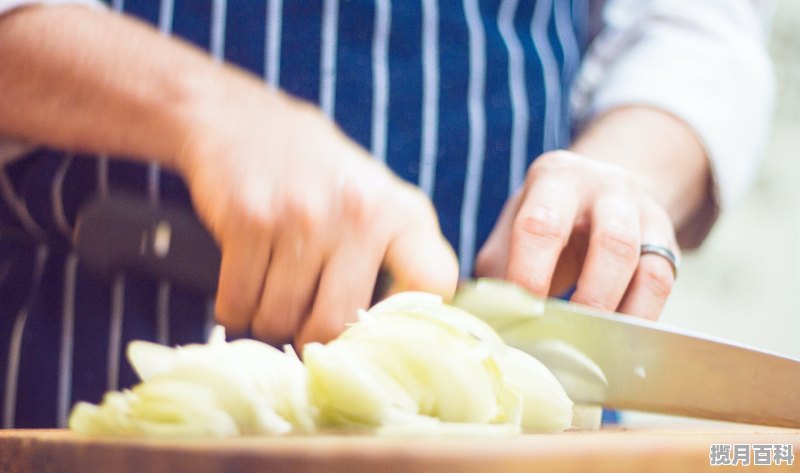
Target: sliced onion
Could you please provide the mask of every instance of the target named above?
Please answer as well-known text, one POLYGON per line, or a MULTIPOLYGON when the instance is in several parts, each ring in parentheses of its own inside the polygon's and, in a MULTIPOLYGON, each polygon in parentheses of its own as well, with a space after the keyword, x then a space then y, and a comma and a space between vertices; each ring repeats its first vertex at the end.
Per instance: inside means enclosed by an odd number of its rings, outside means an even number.
POLYGON ((452 304, 478 317, 499 332, 508 327, 523 321, 538 318, 544 311, 544 300, 531 294, 519 287, 508 282, 487 278, 483 278, 465 283, 461 286, 454 297, 452 304))
POLYGON ((99 408, 80 403, 72 413, 70 424, 75 430, 90 433, 135 433, 158 436, 161 428, 164 432, 197 432, 199 436, 210 432, 215 435, 256 434, 283 434, 293 430, 310 431, 314 430, 313 408, 309 405, 306 392, 305 369, 294 354, 287 354, 260 342, 245 339, 226 344, 223 331, 217 330, 208 344, 169 348, 147 342, 132 342, 129 346, 128 355, 132 365, 143 381, 131 391, 107 394, 99 408), (180 415, 182 409, 201 409, 206 405, 210 415, 180 415), (224 412, 232 421, 235 428, 222 429, 219 412, 224 412))
POLYGON ((506 346, 492 327, 464 310, 443 303, 440 297, 422 293, 402 293, 387 299, 366 312, 337 339, 325 345, 313 343, 305 346, 302 364, 290 346, 281 351, 252 339, 226 342, 222 328, 215 329, 209 343, 170 348, 147 342, 132 342, 127 355, 143 382, 129 391, 108 393, 99 407, 80 402, 73 411, 69 425, 76 431, 94 434, 164 436, 224 436, 313 432, 318 427, 366 428, 387 436, 415 432, 425 435, 499 435, 525 430, 550 431, 567 429, 572 418, 572 402, 550 372, 530 355, 506 346))

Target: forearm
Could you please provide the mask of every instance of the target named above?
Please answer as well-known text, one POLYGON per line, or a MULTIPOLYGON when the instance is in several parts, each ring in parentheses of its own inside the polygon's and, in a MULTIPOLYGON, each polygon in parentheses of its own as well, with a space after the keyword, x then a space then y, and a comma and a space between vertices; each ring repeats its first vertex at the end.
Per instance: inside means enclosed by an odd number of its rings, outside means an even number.
POLYGON ((571 149, 589 158, 617 165, 633 174, 640 186, 654 197, 667 211, 679 235, 684 227, 698 212, 712 204, 712 195, 710 167, 704 148, 689 126, 679 119, 665 112, 648 107, 630 106, 614 109, 596 118, 574 143, 571 149))
POLYGON ((75 151, 126 155, 134 158, 153 159, 164 165, 176 167, 176 160, 188 131, 211 114, 210 103, 221 101, 231 87, 259 89, 260 84, 232 68, 217 64, 202 52, 182 42, 167 38, 148 26, 126 17, 79 7, 26 7, 0 18, 0 111, 0 134, 32 142, 75 151))
MULTIPOLYGON (((679 119, 688 133, 675 133, 672 129, 658 132, 666 145, 657 148, 666 151, 683 142, 680 136, 693 137, 700 143, 708 161, 710 185, 705 186, 706 195, 695 210, 687 215, 675 203, 696 201, 697 193, 680 195, 681 190, 700 189, 695 167, 686 167, 684 154, 670 156, 666 163, 659 159, 654 161, 654 166, 666 166, 659 172, 649 172, 665 183, 675 182, 674 197, 657 195, 658 200, 669 209, 683 247, 695 247, 702 242, 720 210, 735 201, 743 192, 754 173, 756 165, 767 139, 774 93, 774 80, 764 42, 764 26, 768 18, 770 0, 675 0, 644 2, 609 0, 603 18, 604 29, 591 45, 575 88, 573 114, 578 126, 624 107, 647 107, 664 112, 664 117, 679 119), (670 172, 677 172, 689 182, 676 181, 670 172)), ((628 156, 631 144, 649 140, 646 131, 653 119, 642 123, 631 123, 629 137, 623 133, 613 134, 611 140, 621 138, 618 160, 628 156)), ((623 163, 634 171, 639 164, 623 163)), ((642 149, 649 156, 654 150, 642 149)), ((662 195, 664 191, 650 191, 662 195)))

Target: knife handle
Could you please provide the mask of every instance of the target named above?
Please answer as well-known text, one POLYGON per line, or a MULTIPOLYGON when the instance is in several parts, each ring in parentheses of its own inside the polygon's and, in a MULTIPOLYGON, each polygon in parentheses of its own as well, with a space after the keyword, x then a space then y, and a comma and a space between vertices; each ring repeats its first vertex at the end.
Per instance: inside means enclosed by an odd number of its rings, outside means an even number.
MULTIPOLYGON (((123 194, 118 194, 104 198, 97 198, 84 205, 79 212, 73 237, 74 248, 86 268, 102 276, 109 276, 121 271, 129 271, 169 281, 174 284, 205 294, 215 294, 220 270, 221 254, 214 240, 194 214, 183 208, 164 203, 157 206, 142 198, 123 194)), ((383 269, 378 273, 371 303, 376 303, 387 295, 393 281, 390 273, 383 269)))
POLYGON ((177 285, 206 294, 215 293, 222 255, 214 240, 194 214, 183 209, 169 204, 154 205, 145 199, 119 194, 103 198, 97 198, 84 205, 79 212, 73 237, 74 247, 82 262, 88 269, 101 275, 108 276, 120 271, 128 271, 167 280, 177 285))

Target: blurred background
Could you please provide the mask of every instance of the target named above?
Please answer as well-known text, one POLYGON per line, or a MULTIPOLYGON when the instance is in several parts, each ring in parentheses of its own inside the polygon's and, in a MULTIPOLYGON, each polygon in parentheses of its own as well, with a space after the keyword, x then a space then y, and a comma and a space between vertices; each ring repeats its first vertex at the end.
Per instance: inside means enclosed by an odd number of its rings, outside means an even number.
POLYGON ((779 0, 777 4, 769 45, 778 84, 777 106, 771 139, 756 177, 747 193, 723 213, 709 237, 699 250, 684 255, 680 276, 661 320, 665 323, 756 346, 800 359, 800 36, 796 27, 800 24, 800 3, 796 0, 779 0))
MULTIPOLYGON (((775 118, 771 139, 756 177, 747 193, 721 216, 709 237, 700 249, 684 255, 680 276, 660 321, 666 324, 734 341, 800 359, 800 35, 797 28, 800 23, 800 3, 796 0, 779 0, 771 31, 769 48, 773 59, 778 88, 775 118)), ((623 423, 651 425, 659 422, 661 416, 627 412, 623 414, 623 423)), ((663 418, 665 423, 674 424, 675 418, 663 418)), ((707 421, 685 420, 690 423, 707 421)))

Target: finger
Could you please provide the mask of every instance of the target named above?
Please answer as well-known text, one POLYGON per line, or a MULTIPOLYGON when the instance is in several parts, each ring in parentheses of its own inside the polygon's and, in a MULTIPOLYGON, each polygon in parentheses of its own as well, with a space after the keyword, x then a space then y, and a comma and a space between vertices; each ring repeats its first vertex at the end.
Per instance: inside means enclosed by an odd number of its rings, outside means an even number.
POLYGON ((241 333, 248 329, 259 304, 266 273, 270 257, 270 240, 269 235, 266 231, 262 232, 251 230, 238 232, 239 237, 230 239, 223 244, 223 248, 215 310, 217 321, 233 333, 241 333))
MULTIPOLYGON (((640 256, 638 266, 622 302, 618 308, 620 312, 641 317, 652 320, 657 320, 661 313, 671 292, 675 281, 672 266, 664 257, 653 254, 645 254, 640 256)), ((663 210, 657 209, 643 214, 642 219, 642 241, 662 245, 669 249, 679 258, 678 246, 676 242, 674 229, 668 216, 663 210)))
POLYGON ((392 284, 388 295, 403 291, 422 291, 440 295, 446 300, 451 300, 457 286, 459 270, 457 258, 452 248, 438 230, 419 230, 405 232, 393 241, 387 250, 384 263, 392 279, 392 284))
POLYGON ((509 243, 513 221, 522 203, 522 193, 520 190, 506 202, 496 223, 486 241, 476 256, 475 275, 479 277, 487 277, 500 278, 504 277, 508 262, 509 243))
POLYGON ((568 243, 562 251, 551 282, 548 295, 556 297, 562 296, 566 294, 570 294, 574 291, 576 283, 583 269, 583 265, 587 254, 589 236, 588 229, 582 229, 575 225, 572 230, 572 234, 568 243))
POLYGON ((531 180, 527 192, 512 225, 506 279, 516 283, 543 297, 547 295, 559 257, 568 240, 580 206, 580 198, 575 191, 575 187, 565 175, 542 174, 531 180))
POLYGON ((376 245, 368 250, 354 242, 338 249, 327 262, 320 277, 319 286, 309 317, 305 320, 297 334, 296 341, 298 348, 312 341, 326 342, 336 337, 346 328, 346 324, 357 321, 357 309, 368 309, 384 250, 376 245))
POLYGON ((301 325, 303 317, 311 310, 322 266, 320 246, 291 234, 287 234, 276 242, 272 252, 272 258, 263 289, 259 307, 252 324, 253 335, 257 338, 271 343, 277 346, 290 342, 301 325))
POLYGON ((604 197, 597 200, 591 212, 591 226, 588 249, 582 272, 578 278, 576 290, 572 297, 572 301, 608 310, 616 309, 626 290, 638 263, 640 244, 640 225, 639 210, 636 199, 626 193, 604 197))

